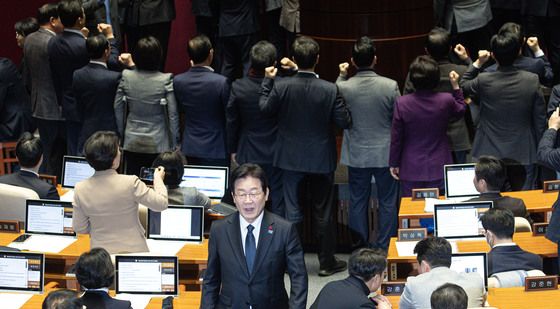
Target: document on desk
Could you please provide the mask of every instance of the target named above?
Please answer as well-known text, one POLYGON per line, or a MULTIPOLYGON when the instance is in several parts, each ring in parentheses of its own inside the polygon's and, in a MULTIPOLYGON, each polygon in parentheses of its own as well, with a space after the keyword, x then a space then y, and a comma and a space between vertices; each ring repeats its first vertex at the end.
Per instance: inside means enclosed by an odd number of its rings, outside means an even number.
POLYGON ((61 201, 69 202, 73 202, 74 198, 74 190, 70 190, 63 195, 60 198, 61 201))
POLYGON ((156 254, 164 256, 174 256, 188 243, 185 241, 159 240, 153 239, 147 239, 147 243, 149 250, 150 254, 156 254))
POLYGON ((409 256, 416 256, 413 251, 414 251, 414 248, 418 242, 416 241, 396 241, 395 243, 397 248, 398 256, 402 257, 409 256))
POLYGON ((26 250, 39 252, 58 253, 73 243, 77 240, 77 238, 70 236, 39 235, 33 235, 23 242, 13 242, 8 245, 9 247, 16 248, 22 250, 26 250))
POLYGON ((131 307, 135 309, 142 308, 146 308, 150 301, 153 296, 151 295, 147 295, 127 294, 123 293, 121 294, 116 294, 115 298, 121 300, 127 300, 131 302, 131 307))
POLYGON ((0 304, 2 304, 2 308, 19 308, 23 306, 34 294, 28 293, 0 293, 0 304))
POLYGON ((424 212, 431 213, 435 212, 434 211, 434 205, 445 204, 452 204, 461 202, 462 201, 450 199, 442 200, 434 198, 426 198, 425 201, 425 205, 424 212))

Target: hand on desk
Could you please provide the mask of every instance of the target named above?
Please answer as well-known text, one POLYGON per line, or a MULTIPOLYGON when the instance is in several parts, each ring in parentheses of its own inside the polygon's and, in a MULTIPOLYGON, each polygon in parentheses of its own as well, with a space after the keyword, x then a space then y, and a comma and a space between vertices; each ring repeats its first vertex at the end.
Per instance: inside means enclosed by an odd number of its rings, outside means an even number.
POLYGON ((392 308, 392 306, 390 302, 385 296, 379 294, 372 298, 371 298, 377 305, 377 309, 388 309, 392 308))

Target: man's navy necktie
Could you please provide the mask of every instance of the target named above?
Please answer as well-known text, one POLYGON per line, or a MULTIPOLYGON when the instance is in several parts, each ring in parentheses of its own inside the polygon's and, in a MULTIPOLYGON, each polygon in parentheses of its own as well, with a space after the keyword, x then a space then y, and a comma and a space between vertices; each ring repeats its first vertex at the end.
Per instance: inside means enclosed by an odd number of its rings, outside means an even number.
POLYGON ((256 245, 255 238, 253 234, 254 226, 253 226, 249 224, 247 227, 248 232, 247 233, 245 241, 245 251, 246 261, 249 273, 252 273, 253 267, 256 251, 256 245))

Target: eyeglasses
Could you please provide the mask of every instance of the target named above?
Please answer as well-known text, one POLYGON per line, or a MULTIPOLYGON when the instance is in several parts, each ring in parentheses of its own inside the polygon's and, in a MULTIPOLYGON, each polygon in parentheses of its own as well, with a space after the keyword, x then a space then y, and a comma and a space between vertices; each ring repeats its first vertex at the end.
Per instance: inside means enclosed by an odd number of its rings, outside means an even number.
POLYGON ((242 193, 238 194, 237 192, 235 195, 235 197, 241 200, 246 200, 246 199, 248 196, 250 200, 254 200, 260 196, 263 192, 261 190, 260 192, 242 193))

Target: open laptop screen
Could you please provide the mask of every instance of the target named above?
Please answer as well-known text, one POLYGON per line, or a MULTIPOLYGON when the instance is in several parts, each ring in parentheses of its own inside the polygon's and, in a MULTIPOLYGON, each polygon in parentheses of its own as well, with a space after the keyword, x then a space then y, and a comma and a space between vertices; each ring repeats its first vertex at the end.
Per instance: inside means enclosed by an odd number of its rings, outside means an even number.
POLYGON ((481 215, 493 206, 493 202, 489 201, 482 202, 470 202, 443 204, 438 204, 434 205, 435 235, 439 237, 443 237, 448 239, 459 238, 464 238, 483 237, 483 227, 479 220, 481 215))
POLYGON ((444 168, 445 188, 446 192, 446 198, 465 197, 473 196, 474 197, 479 195, 479 193, 476 189, 474 185, 473 181, 475 174, 475 164, 458 164, 454 165, 445 165, 444 168))
POLYGON ((90 166, 84 157, 64 156, 63 161, 62 180, 61 185, 65 188, 75 188, 76 183, 86 179, 90 177, 94 174, 95 170, 90 166))
POLYGON ((177 295, 178 291, 178 258, 175 256, 162 257, 152 256, 128 256, 116 255, 116 293, 146 294, 169 295, 177 295))
POLYGON ((184 168, 184 172, 183 179, 180 185, 182 187, 194 187, 212 199, 221 199, 224 195, 226 191, 228 183, 228 167, 197 166, 191 165, 186 165, 184 168))
POLYGON ((148 213, 148 238, 153 239, 174 240, 202 242, 203 238, 203 230, 204 226, 203 222, 204 214, 204 206, 199 206, 169 205, 167 209, 161 212, 153 211, 149 208, 148 213))
POLYGON ((457 253, 452 255, 452 262, 450 268, 451 269, 459 273, 478 273, 481 277, 484 282, 484 286, 487 287, 488 276, 487 267, 487 257, 486 253, 457 253))
POLYGON ((51 200, 26 200, 26 210, 25 233, 56 235, 71 236, 76 235, 72 227, 73 210, 72 203, 68 202, 51 200))
POLYGON ((0 252, 0 290, 5 291, 20 291, 40 293, 43 292, 44 278, 44 254, 38 253, 16 252, 0 252))

